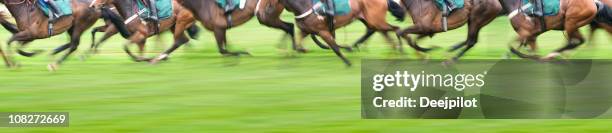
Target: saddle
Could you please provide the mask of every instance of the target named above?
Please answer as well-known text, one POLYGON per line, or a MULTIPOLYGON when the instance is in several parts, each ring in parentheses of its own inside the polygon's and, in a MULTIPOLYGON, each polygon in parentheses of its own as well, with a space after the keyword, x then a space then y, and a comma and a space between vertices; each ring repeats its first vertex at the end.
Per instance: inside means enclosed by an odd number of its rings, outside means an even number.
POLYGON ((42 0, 38 0, 38 8, 42 10, 43 14, 49 17, 48 22, 48 34, 49 36, 53 34, 53 23, 60 18, 64 16, 68 16, 72 15, 72 10, 71 1, 69 0, 47 0, 49 1, 42 0))
POLYGON ((448 24, 447 19, 454 10, 460 9, 464 7, 464 0, 434 0, 435 5, 441 10, 442 14, 442 26, 444 31, 447 31, 448 29, 448 24))
POLYGON ((560 0, 523 0, 523 4, 521 10, 523 13, 529 16, 536 17, 553 16, 557 15, 560 9, 560 0))
POLYGON ((442 15, 447 17, 448 16, 454 11, 456 10, 464 7, 464 0, 436 0, 434 1, 437 7, 442 11, 442 15))
POLYGON ((311 0, 314 5, 320 4, 320 6, 317 6, 313 7, 314 12, 318 15, 327 16, 340 16, 349 14, 351 10, 351 6, 349 2, 349 0, 311 0))
POLYGON ((541 31, 545 31, 547 29, 546 24, 545 16, 553 16, 557 15, 560 9, 560 0, 523 0, 523 4, 521 8, 521 12, 528 16, 535 17, 539 18, 541 31))
POLYGON ((231 13, 236 10, 236 8, 244 9, 244 8, 246 5, 246 0, 215 0, 218 6, 224 9, 224 14, 226 17, 226 19, 228 27, 229 29, 233 25, 233 21, 232 18, 231 13))
POLYGON ((246 4, 246 0, 216 0, 217 5, 220 7, 224 9, 226 15, 230 14, 238 8, 242 9, 244 8, 246 4))

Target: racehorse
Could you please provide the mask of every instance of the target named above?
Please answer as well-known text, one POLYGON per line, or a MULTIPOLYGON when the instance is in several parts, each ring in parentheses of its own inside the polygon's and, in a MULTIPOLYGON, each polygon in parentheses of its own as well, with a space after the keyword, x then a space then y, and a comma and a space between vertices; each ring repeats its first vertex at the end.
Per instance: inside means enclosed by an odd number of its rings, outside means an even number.
MULTIPOLYGON (((453 46, 448 52, 452 52, 461 48, 466 47, 451 59, 456 60, 463 56, 469 50, 477 44, 478 40, 478 36, 481 29, 495 19, 502 10, 501 6, 497 0, 482 0, 478 1, 474 0, 464 0, 465 4, 463 8, 457 10, 449 14, 447 22, 448 28, 447 30, 452 30, 460 27, 468 23, 468 35, 466 40, 453 46)), ((436 33, 445 32, 444 26, 442 22, 442 13, 432 0, 402 0, 402 2, 411 16, 413 21, 414 25, 405 29, 401 33, 403 37, 409 34, 418 34, 417 41, 428 36, 434 36, 436 33)), ((406 37, 409 45, 418 51, 425 52, 432 50, 432 48, 425 48, 418 46, 417 42, 413 42, 410 37, 406 37)), ((369 31, 354 45, 357 46, 362 40, 366 40, 373 32, 369 31)))
MULTIPOLYGON (((368 29, 384 32, 393 31, 399 34, 399 27, 390 24, 386 22, 386 12, 389 11, 395 14, 405 14, 404 10, 391 10, 388 5, 391 4, 398 4, 390 0, 350 0, 351 10, 347 15, 335 16, 334 19, 334 27, 330 27, 327 22, 326 17, 322 17, 313 12, 313 9, 316 5, 310 0, 280 0, 287 10, 294 13, 297 17, 296 18, 297 23, 303 34, 301 35, 315 34, 321 37, 331 48, 335 53, 347 66, 351 66, 351 62, 342 54, 340 50, 341 46, 336 43, 335 38, 331 29, 336 29, 348 25, 355 19, 359 19, 367 25, 368 29)), ((396 17, 404 15, 393 15, 396 17)), ((403 19, 402 17, 397 19, 403 19)))
MULTIPOLYGON (((94 28, 93 28, 91 32, 92 36, 90 48, 84 56, 85 57, 90 56, 88 55, 94 54, 98 52, 98 49, 101 45, 103 43, 111 37, 117 34, 119 32, 118 31, 115 26, 114 26, 110 20, 105 20, 105 25, 94 28), (105 34, 96 43, 96 33, 99 32, 104 32, 105 34)), ((188 28, 187 32, 190 38, 195 39, 197 39, 199 33, 199 29, 196 25, 192 25, 192 26, 188 28)), ((99 6, 104 3, 102 3, 98 1, 97 2, 92 4, 91 6, 99 6)), ((141 53, 145 51, 139 51, 141 53)), ((115 11, 117 10, 112 10, 115 11)))
MULTIPOLYGON (((168 19, 160 20, 159 31, 169 30, 174 33, 174 44, 168 49, 154 59, 148 59, 143 57, 144 46, 148 37, 155 35, 157 35, 154 25, 148 25, 139 19, 132 19, 139 16, 136 11, 139 9, 134 9, 137 4, 135 0, 98 0, 98 3, 91 4, 96 7, 102 5, 109 4, 114 6, 123 18, 119 19, 115 18, 110 19, 115 28, 110 28, 111 32, 115 29, 119 31, 120 33, 129 35, 129 40, 124 46, 125 52, 136 61, 149 61, 152 63, 156 63, 161 60, 165 59, 175 50, 182 45, 188 42, 189 38, 184 33, 188 28, 194 24, 195 20, 192 13, 175 1, 172 1, 173 13, 168 19), (133 55, 128 46, 133 43, 139 44, 138 45, 140 53, 138 56, 133 55), (127 19, 125 23, 123 19, 127 19), (127 26, 123 25, 127 22, 127 26)), ((110 13, 110 9, 106 8, 101 9, 110 13)))
MULTIPOLYGON (((467 23, 468 25, 468 35, 466 40, 451 47, 449 53, 464 47, 457 55, 451 59, 456 60, 463 56, 467 51, 474 47, 478 40, 479 33, 481 29, 495 19, 501 12, 503 10, 501 5, 498 0, 464 0, 464 7, 456 10, 449 14, 447 22, 448 30, 459 28, 467 23)), ((442 14, 443 12, 435 5, 434 0, 401 0, 410 15, 411 15, 414 25, 403 30, 400 34, 408 39, 408 44, 417 50, 423 52, 427 52, 433 49, 431 48, 422 48, 408 36, 408 34, 418 34, 417 40, 421 39, 428 36, 434 36, 436 33, 445 32, 444 26, 442 22, 443 17, 442 14)))
MULTIPOLYGON (((48 17, 44 15, 42 10, 38 8, 38 0, 0 0, 0 3, 4 4, 15 19, 17 23, 18 31, 8 41, 8 46, 10 47, 12 43, 16 41, 20 42, 20 45, 18 49, 18 53, 25 56, 32 56, 37 53, 27 52, 21 50, 25 45, 34 40, 46 38, 66 32, 69 34, 70 42, 55 49, 51 54, 54 55, 65 50, 69 50, 63 56, 47 66, 53 71, 60 64, 70 55, 76 50, 80 42, 80 38, 83 32, 94 24, 101 14, 97 11, 88 7, 91 0, 78 0, 72 1, 73 14, 71 16, 67 16, 60 18, 53 23, 54 27, 51 32, 49 29, 48 17)), ((0 53, 3 57, 5 64, 9 67, 13 67, 16 65, 14 61, 0 49, 0 53)), ((0 17, 0 19, 5 19, 5 17, 0 17)))
MULTIPOLYGON (((94 28, 93 28, 91 32, 92 36, 90 48, 87 54, 94 54, 98 52, 98 48, 105 42, 113 36, 119 33, 109 20, 105 22, 106 25, 101 26, 94 28), (96 34, 97 32, 101 32, 105 33, 100 40, 96 41, 96 34)), ((196 39, 197 40, 199 33, 199 27, 196 26, 198 25, 193 25, 187 29, 188 36, 192 39, 196 39)))
POLYGON ((294 25, 291 23, 285 22, 280 19, 280 15, 284 8, 277 0, 245 0, 244 7, 243 9, 238 9, 234 11, 226 17, 224 10, 219 6, 217 4, 215 0, 177 0, 185 7, 194 13, 196 18, 198 19, 207 30, 213 31, 218 47, 220 53, 225 56, 236 56, 244 54, 250 55, 250 53, 243 51, 230 52, 227 48, 227 44, 226 31, 231 28, 245 23, 254 16, 256 16, 261 24, 270 27, 282 30, 291 37, 294 50, 300 50, 296 48, 294 36, 294 25))
POLYGON ((568 37, 568 43, 562 48, 558 49, 544 57, 541 57, 537 55, 529 55, 522 53, 512 46, 510 46, 511 52, 522 58, 526 58, 538 60, 549 60, 561 55, 563 51, 574 49, 584 43, 585 40, 578 30, 579 28, 592 22, 597 12, 597 8, 593 0, 560 0, 560 10, 558 14, 554 16, 545 16, 545 25, 546 27, 544 31, 537 29, 543 29, 541 26, 540 21, 533 21, 533 18, 521 13, 520 9, 523 2, 522 0, 502 0, 502 5, 511 12, 509 17, 513 27, 518 34, 519 35, 517 41, 521 42, 519 47, 527 45, 531 46, 532 51, 536 49, 536 42, 537 36, 549 30, 563 30, 568 37))

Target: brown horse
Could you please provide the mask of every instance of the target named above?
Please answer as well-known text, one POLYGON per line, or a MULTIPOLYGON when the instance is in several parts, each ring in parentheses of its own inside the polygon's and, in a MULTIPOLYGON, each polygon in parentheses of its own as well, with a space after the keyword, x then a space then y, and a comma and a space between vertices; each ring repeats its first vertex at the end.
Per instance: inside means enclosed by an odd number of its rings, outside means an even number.
POLYGON ((231 28, 245 23, 253 17, 256 16, 261 24, 270 27, 283 30, 286 33, 291 37, 294 50, 300 50, 296 49, 296 45, 294 37, 294 25, 291 23, 285 22, 280 19, 280 15, 284 8, 277 0, 247 0, 243 9, 237 9, 227 16, 225 14, 223 9, 217 5, 216 0, 177 0, 184 6, 195 14, 195 16, 207 30, 213 31, 215 36, 219 51, 222 55, 229 56, 237 56, 243 54, 249 55, 249 53, 245 51, 230 52, 227 48, 227 44, 226 31, 231 28))
MULTIPOLYGON (((449 14, 447 22, 448 30, 459 28, 467 23, 468 25, 468 35, 466 40, 453 46, 448 52, 452 52, 461 48, 466 47, 451 59, 456 60, 463 56, 467 51, 474 47, 478 40, 479 33, 481 29, 495 19, 501 12, 503 10, 501 5, 498 0, 464 0, 464 7, 456 10, 449 14)), ((413 21, 414 25, 404 29, 401 33, 408 41, 409 46, 410 46, 421 52, 427 52, 433 49, 431 48, 423 48, 418 46, 416 42, 413 42, 411 38, 406 35, 411 34, 418 34, 417 40, 429 36, 431 37, 437 33, 445 32, 442 21, 442 12, 435 4, 433 0, 402 0, 402 2, 411 16, 413 21)))
MULTIPOLYGON (((114 25, 109 21, 104 22, 107 25, 100 26, 92 29, 91 33, 92 35, 92 39, 90 47, 85 56, 90 56, 88 55, 93 54, 97 53, 100 46, 114 35, 118 34, 118 32, 114 25), (101 32, 106 33, 99 39, 101 40, 96 41, 96 34, 97 32, 101 32)), ((188 34, 191 39, 196 39, 197 41, 199 34, 199 27, 196 26, 198 25, 193 25, 186 30, 188 34)), ((162 36, 158 36, 156 37, 160 37, 162 36)))
MULTIPOLYGON (((98 48, 106 41, 111 37, 117 34, 118 34, 118 30, 116 28, 112 23, 110 20, 105 20, 105 25, 94 28, 93 28, 91 32, 92 36, 90 48, 83 56, 84 57, 90 56, 91 54, 95 54, 98 52, 98 48), (98 32, 102 32, 106 33, 99 39, 101 40, 96 41, 96 33, 98 32)), ((199 29, 196 25, 192 25, 192 26, 188 28, 187 32, 190 38, 195 39, 197 40, 199 33, 199 29)), ((92 4, 92 8, 94 6, 99 6, 103 4, 102 2, 98 1, 97 2, 92 4)), ((118 14, 120 14, 114 10, 112 11, 115 12, 118 14)), ((145 51, 139 51, 141 53, 145 51)), ((115 8, 110 8, 113 9, 117 9, 115 8)), ((110 5, 113 7, 115 6, 110 5)))
MULTIPOLYGON (((22 51, 23 46, 34 40, 39 39, 46 38, 66 32, 70 35, 70 42, 55 49, 52 54, 54 55, 64 50, 68 49, 67 53, 59 59, 48 65, 52 71, 76 50, 80 42, 80 37, 85 30, 93 25, 100 16, 100 13, 88 7, 88 5, 91 0, 78 0, 72 1, 73 14, 70 16, 63 17, 55 21, 53 30, 49 35, 48 26, 49 26, 48 17, 43 14, 42 10, 38 8, 38 0, 0 0, 0 3, 4 4, 15 19, 16 20, 19 31, 10 38, 8 42, 9 47, 15 41, 22 42, 18 49, 18 53, 25 56, 32 56, 36 53, 30 53, 22 51)), ((5 61, 6 65, 10 67, 15 65, 11 58, 6 55, 0 50, 0 53, 5 61)), ((2 16, 0 19, 4 19, 2 16)))
POLYGON ((294 13, 297 16, 296 21, 303 34, 301 35, 315 34, 321 37, 328 44, 338 57, 340 57, 347 66, 351 66, 351 62, 341 53, 340 49, 341 47, 336 43, 335 38, 331 29, 336 29, 348 25, 356 19, 359 19, 367 25, 368 29, 384 32, 394 31, 399 34, 399 27, 390 24, 386 22, 386 12, 390 11, 395 14, 404 14, 403 10, 389 10, 388 5, 394 3, 393 1, 389 0, 350 0, 351 10, 347 15, 337 16, 334 17, 334 27, 330 27, 327 22, 329 22, 326 18, 313 13, 313 9, 316 5, 310 0, 280 0, 287 10, 294 13))
MULTIPOLYGON (((129 41, 124 46, 125 52, 136 61, 149 61, 152 63, 156 63, 161 60, 165 59, 175 50, 182 45, 188 42, 189 38, 184 33, 188 28, 194 24, 195 20, 192 13, 175 1, 172 1, 173 10, 173 14, 168 18, 160 21, 159 31, 164 31, 168 30, 174 33, 174 38, 175 40, 173 46, 165 51, 154 59, 148 59, 143 57, 144 46, 148 37, 157 35, 154 25, 148 25, 139 19, 130 19, 138 16, 133 8, 136 7, 136 1, 132 0, 98 0, 99 3, 93 3, 94 6, 106 4, 114 5, 122 17, 125 18, 130 22, 124 22, 124 20, 114 18, 110 19, 115 28, 110 28, 112 34, 113 30, 119 30, 121 34, 123 29, 125 28, 124 23, 127 23, 127 31, 130 33, 122 33, 125 34, 129 34, 129 41), (140 51, 139 56, 133 55, 128 46, 133 43, 137 43, 140 51)), ((104 8, 103 8, 103 10, 109 10, 104 8)))
POLYGON ((585 40, 578 30, 579 28, 592 22, 597 12, 597 8, 593 0, 560 0, 560 12, 555 16, 545 16, 545 22, 546 29, 542 32, 541 21, 534 21, 535 19, 521 13, 519 9, 522 5, 522 0, 502 0, 502 5, 508 10, 513 11, 509 15, 512 25, 519 36, 517 40, 521 43, 520 47, 527 45, 531 46, 531 49, 536 49, 536 42, 537 36, 549 30, 563 30, 568 37, 568 43, 563 47, 551 53, 544 57, 542 57, 535 55, 528 55, 522 53, 511 46, 510 48, 511 52, 522 58, 527 58, 539 60, 548 60, 558 56, 564 51, 574 49, 583 44, 585 40))

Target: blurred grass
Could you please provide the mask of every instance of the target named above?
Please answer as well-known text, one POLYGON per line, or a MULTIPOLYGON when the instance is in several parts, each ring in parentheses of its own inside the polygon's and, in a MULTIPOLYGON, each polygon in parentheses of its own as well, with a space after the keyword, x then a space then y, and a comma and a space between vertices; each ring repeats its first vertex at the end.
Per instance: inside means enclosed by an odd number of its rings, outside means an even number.
MULTIPOLYGON (((305 54, 297 54, 289 51, 289 41, 280 41, 283 32, 259 25, 255 20, 229 31, 228 38, 232 50, 246 50, 253 53, 253 57, 223 57, 219 55, 211 32, 204 31, 198 41, 191 41, 190 45, 177 51, 169 61, 156 65, 131 62, 119 47, 125 40, 117 36, 105 43, 100 54, 83 61, 77 59, 88 47, 91 38, 89 34, 83 36, 80 50, 56 72, 48 72, 45 65, 50 62, 47 56, 31 58, 16 57, 23 67, 16 69, 0 69, 0 112, 41 112, 46 111, 71 112, 70 128, 0 128, 3 133, 20 132, 242 132, 456 132, 609 132, 611 122, 607 120, 364 120, 360 118, 360 68, 359 63, 361 58, 416 58, 408 46, 406 55, 394 52, 377 33, 360 52, 345 53, 356 66, 347 69, 331 51, 318 49, 308 38, 304 43, 312 52, 305 54)), ((500 17, 482 30, 479 44, 463 59, 500 59, 507 51, 507 44, 516 37, 506 17, 500 17)), ((595 45, 582 47, 570 53, 572 58, 612 59, 612 47, 609 34, 599 31, 595 45)), ((429 46, 437 45, 445 48, 464 39, 468 31, 463 27, 422 41, 420 45, 429 46)), ((562 46, 565 39, 562 33, 557 31, 544 34, 538 40, 542 54, 562 46)), ((349 44, 365 32, 364 28, 359 22, 337 31, 339 44, 349 44)), ((49 50, 67 41, 67 36, 61 35, 52 38, 33 42, 29 49, 42 49, 49 50)), ((160 40, 150 39, 148 46, 149 57, 160 51, 172 42, 170 34, 164 34, 160 40)), ((433 58, 448 58, 444 49, 428 54, 433 58)), ((10 34, 3 29, 0 33, 0 42, 6 42, 10 34)), ((393 22, 405 28, 410 22, 393 22)), ((292 21, 292 15, 284 14, 284 20, 292 21)))

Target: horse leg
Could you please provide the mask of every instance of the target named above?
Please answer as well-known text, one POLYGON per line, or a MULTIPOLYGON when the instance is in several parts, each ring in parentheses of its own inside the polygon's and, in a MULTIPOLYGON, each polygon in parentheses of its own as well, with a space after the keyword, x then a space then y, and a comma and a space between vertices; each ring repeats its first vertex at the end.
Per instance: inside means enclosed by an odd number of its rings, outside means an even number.
POLYGON ((109 25, 105 25, 103 26, 97 27, 93 29, 92 28, 91 34, 92 36, 91 41, 90 50, 93 50, 94 46, 95 48, 96 43, 95 38, 96 40, 96 33, 99 32, 106 32, 104 31, 108 26, 109 25))
POLYGON ((107 41, 111 37, 117 34, 118 33, 117 29, 113 26, 109 26, 105 31, 105 33, 103 37, 96 43, 91 47, 94 49, 92 49, 94 53, 97 53, 98 52, 98 48, 101 46, 103 42, 107 41))
POLYGON ((138 56, 143 57, 144 57, 145 48, 146 40, 146 39, 142 41, 137 43, 138 49, 138 56))
POLYGON ((369 25, 368 22, 364 19, 359 19, 360 22, 365 25, 367 29, 366 34, 365 34, 358 40, 354 43, 353 42, 353 47, 356 48, 358 48, 360 44, 364 43, 366 41, 376 32, 375 30, 370 28, 370 27, 367 26, 369 25))
POLYGON ((593 21, 590 25, 589 31, 588 40, 589 41, 588 46, 594 46, 593 43, 594 45, 594 40, 595 32, 598 31, 596 30, 600 28, 598 23, 594 22, 593 21))
POLYGON ((453 56, 453 60, 457 60, 461 57, 465 55, 465 53, 475 46, 475 45, 478 41, 479 33, 483 27, 491 22, 495 18, 494 16, 500 11, 483 11, 485 12, 484 16, 492 16, 490 17, 485 17, 471 16, 469 21, 468 22, 468 36, 466 41, 462 42, 459 44, 454 46, 451 50, 452 51, 459 49, 463 45, 465 45, 465 48, 458 53, 454 58, 453 56))
POLYGON ((327 46, 325 45, 327 44, 324 44, 317 39, 316 34, 310 34, 311 38, 315 44, 319 47, 323 49, 331 49, 327 46))
POLYGON ((6 67, 11 67, 12 65, 9 59, 4 53, 4 50, 3 52, 1 45, 0 47, 0 56, 2 56, 4 62, 6 67))
POLYGON ((214 31, 215 36, 220 54, 224 55, 225 56, 238 56, 242 54, 249 55, 251 54, 245 51, 240 51, 232 52, 228 51, 227 46, 227 42, 226 33, 227 29, 217 28, 214 31))
POLYGON ((366 33, 355 42, 353 43, 353 47, 355 48, 359 48, 361 44, 362 44, 370 38, 376 31, 372 29, 368 28, 367 29, 366 33))
POLYGON ((418 46, 416 42, 414 42, 410 36, 407 35, 412 34, 432 34, 420 26, 416 25, 417 26, 412 26, 405 29, 399 32, 398 35, 402 37, 407 40, 409 46, 418 51, 423 52, 428 52, 434 49, 435 48, 426 48, 418 46))
POLYGON ((22 55, 23 56, 30 57, 34 57, 32 56, 38 55, 38 54, 43 52, 43 50, 36 50, 32 52, 27 52, 23 50, 27 45, 31 43, 31 41, 23 41, 19 43, 21 44, 20 45, 17 50, 18 54, 22 55))
MULTIPOLYGON (((527 33, 529 34, 519 34, 519 36, 517 40, 513 41, 513 43, 518 42, 519 42, 519 49, 525 46, 530 45, 535 45, 535 41, 537 37, 539 34, 532 32, 529 33, 528 32, 517 32, 520 33, 527 33)), ((510 52, 520 57, 520 58, 524 58, 537 60, 541 59, 539 55, 533 55, 525 54, 521 52, 512 46, 512 44, 510 44, 509 47, 510 48, 510 52)))
POLYGON ((389 32, 381 32, 385 40, 392 47, 392 49, 397 49, 400 53, 404 53, 404 51, 403 47, 401 43, 401 37, 398 36, 399 40, 398 45, 394 44, 394 40, 393 39, 388 33, 389 32))
POLYGON ((554 58, 555 57, 559 56, 565 51, 574 49, 581 45, 585 42, 584 37, 577 31, 568 31, 569 39, 567 44, 563 47, 549 54, 545 57, 542 59, 547 60, 549 60, 554 58))
MULTIPOLYGON (((11 47, 13 42, 18 41, 24 41, 29 42, 33 40, 31 34, 32 36, 31 32, 27 31, 22 31, 12 35, 11 37, 7 42, 7 46, 8 50, 6 54, 3 52, 2 54, 5 61, 5 64, 10 67, 12 67, 16 66, 17 63, 12 59, 11 55, 11 47)), ((18 50, 20 50, 19 48, 18 50)))
POLYGON ((333 35, 328 31, 323 30, 318 33, 318 35, 322 37, 322 38, 331 48, 339 58, 341 58, 344 63, 349 67, 351 66, 351 62, 341 53, 340 48, 335 41, 333 35))
POLYGON ((155 64, 159 62, 161 60, 167 59, 169 55, 181 46, 186 43, 189 42, 189 38, 186 36, 184 31, 187 29, 187 25, 191 24, 189 23, 183 23, 179 22, 171 29, 173 32, 173 33, 175 41, 171 48, 168 49, 158 56, 150 61, 151 64, 155 64))
POLYGON ((259 22, 264 25, 267 26, 274 28, 283 30, 285 33, 291 37, 292 45, 293 50, 297 51, 298 50, 296 46, 295 33, 294 24, 287 22, 282 21, 279 17, 272 17, 272 19, 259 19, 259 22))
POLYGON ((138 62, 145 61, 149 61, 150 59, 142 57, 143 56, 137 56, 133 54, 129 48, 131 44, 135 43, 139 44, 143 44, 143 48, 144 47, 144 43, 146 39, 146 35, 142 35, 144 34, 141 32, 137 32, 131 36, 129 40, 123 45, 124 47, 124 53, 125 51, 127 55, 131 57, 133 61, 138 62))
POLYGON ((55 67, 58 65, 62 64, 72 53, 76 51, 80 43, 80 38, 85 29, 84 27, 72 27, 68 32, 70 35, 70 39, 68 50, 62 57, 54 62, 54 64, 50 64, 50 65, 54 65, 55 67))

